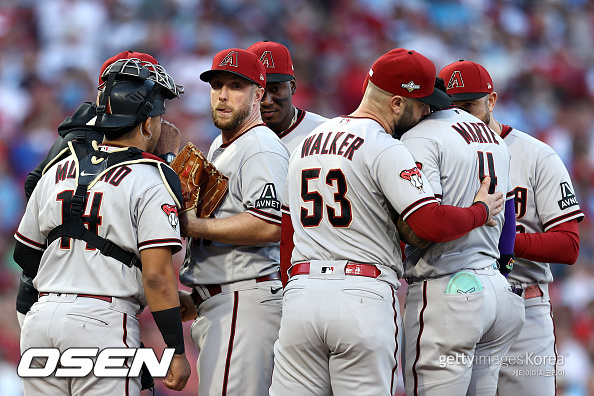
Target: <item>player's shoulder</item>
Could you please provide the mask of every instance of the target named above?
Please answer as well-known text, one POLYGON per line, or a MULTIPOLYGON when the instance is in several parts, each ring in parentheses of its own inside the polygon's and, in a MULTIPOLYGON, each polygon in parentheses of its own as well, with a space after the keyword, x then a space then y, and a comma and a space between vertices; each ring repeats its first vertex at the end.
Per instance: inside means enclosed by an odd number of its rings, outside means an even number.
POLYGON ((521 147, 522 152, 529 152, 538 153, 542 155, 555 155, 557 154, 554 149, 544 142, 526 133, 511 127, 507 133, 503 134, 504 141, 508 144, 509 147, 517 146, 521 147))
POLYGON ((303 122, 311 122, 320 124, 329 120, 329 118, 327 118, 318 114, 314 113, 310 111, 302 110, 304 114, 303 122))
POLYGON ((243 150, 255 152, 273 152, 284 156, 288 158, 289 154, 288 150, 277 134, 268 127, 263 124, 254 127, 249 130, 243 135, 240 143, 243 150))

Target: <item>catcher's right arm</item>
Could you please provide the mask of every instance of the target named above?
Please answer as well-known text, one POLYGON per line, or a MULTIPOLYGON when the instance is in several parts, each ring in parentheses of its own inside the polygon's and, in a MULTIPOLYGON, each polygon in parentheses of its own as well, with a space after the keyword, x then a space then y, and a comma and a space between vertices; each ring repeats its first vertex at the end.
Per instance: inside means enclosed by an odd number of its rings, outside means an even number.
POLYGON ((196 216, 202 218, 206 218, 210 216, 215 209, 219 206, 228 190, 228 179, 209 162, 198 148, 189 141, 175 158, 170 165, 177 174, 180 180, 183 194, 183 207, 181 213, 191 210, 195 210, 196 216))
POLYGON ((427 247, 430 243, 429 241, 426 241, 417 236, 410 226, 404 221, 400 215, 397 215, 396 226, 401 240, 408 244, 418 248, 423 248, 427 247))

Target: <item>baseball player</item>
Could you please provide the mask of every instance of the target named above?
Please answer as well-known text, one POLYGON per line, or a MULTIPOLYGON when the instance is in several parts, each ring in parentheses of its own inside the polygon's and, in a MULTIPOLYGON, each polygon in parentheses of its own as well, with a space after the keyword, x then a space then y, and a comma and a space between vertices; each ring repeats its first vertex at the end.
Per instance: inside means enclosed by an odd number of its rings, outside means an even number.
POLYGON ((392 217, 396 211, 410 223, 412 230, 434 241, 445 241, 458 237, 483 224, 502 209, 503 194, 487 195, 488 178, 476 198, 477 202, 466 208, 439 205, 425 176, 420 172, 408 150, 390 134, 410 128, 429 113, 429 105, 448 106, 451 99, 441 91, 434 89, 435 67, 427 58, 413 51, 394 49, 378 59, 369 71, 370 79, 360 106, 349 116, 331 119, 314 130, 291 155, 288 178, 288 207, 283 207, 283 239, 294 240, 289 281, 285 288, 281 326, 275 349, 275 362, 270 395, 395 395, 400 332, 400 313, 396 294, 403 271, 398 236, 392 217))
POLYGON ((285 187, 289 153, 276 134, 263 124, 259 110, 266 83, 266 70, 254 53, 234 48, 221 51, 213 58, 212 69, 201 73, 200 78, 211 85, 211 110, 214 125, 221 130, 221 135, 214 140, 207 155, 208 160, 228 178, 228 193, 214 213, 214 218, 203 219, 187 212, 180 216, 182 232, 189 237, 185 261, 180 271, 181 283, 191 288, 198 315, 192 326, 192 337, 199 352, 198 363, 199 395, 268 395, 273 363, 273 344, 278 335, 281 314, 282 288, 279 271, 280 205, 285 187))
POLYGON ((405 278, 409 284, 406 299, 403 323, 404 333, 403 375, 407 395, 496 395, 497 377, 502 359, 519 333, 524 322, 523 301, 512 290, 501 272, 509 273, 513 264, 513 245, 515 234, 513 190, 510 179, 510 154, 503 140, 484 123, 460 108, 452 107, 437 110, 402 135, 401 140, 414 157, 418 168, 425 174, 437 199, 443 204, 465 206, 472 202, 476 190, 485 177, 491 177, 490 191, 504 192, 506 199, 505 211, 496 216, 496 225, 492 227, 480 227, 458 239, 443 243, 434 243, 422 248, 406 247, 405 278))
MULTIPOLYGON (((50 161, 68 147, 66 142, 78 139, 87 142, 87 149, 91 150, 90 144, 93 140, 102 141, 103 135, 101 130, 97 130, 87 124, 96 114, 96 104, 89 102, 83 102, 73 115, 66 118, 58 127, 59 136, 50 149, 46 157, 27 177, 24 184, 26 198, 28 200, 41 177, 44 169, 50 161)), ((179 150, 180 136, 179 130, 173 125, 162 119, 161 136, 155 148, 155 154, 161 154, 162 158, 172 160, 171 155, 179 150)), ((29 309, 38 298, 38 291, 33 287, 31 278, 22 274, 16 303, 18 320, 21 327, 25 316, 29 309)), ((133 58, 153 64, 158 64, 155 58, 148 54, 132 51, 124 51, 110 58, 103 63, 99 76, 99 90, 96 102, 105 83, 101 77, 108 66, 121 59, 129 59, 133 58)))
MULTIPOLYGON (((15 235, 17 240, 14 257, 27 276, 33 277, 33 285, 39 292, 39 299, 26 315, 21 332, 21 352, 36 347, 56 348, 63 352, 69 348, 92 347, 102 350, 109 347, 136 348, 140 346, 139 324, 136 316, 147 303, 168 347, 176 349, 165 384, 168 388, 182 390, 190 376, 190 366, 185 356, 176 279, 172 264, 172 254, 181 249, 177 209, 181 200, 181 188, 175 173, 152 154, 161 133, 161 115, 165 113, 164 100, 180 94, 162 82, 172 80, 162 68, 151 66, 161 84, 145 77, 151 72, 137 60, 121 60, 110 67, 105 90, 101 93, 97 114, 89 123, 99 128, 104 135, 103 144, 92 143, 93 151, 87 155, 85 143, 70 142, 63 154, 52 161, 31 195, 26 211, 15 235)), ((91 374, 83 378, 62 378, 53 376, 23 379, 24 395, 93 395, 140 394, 140 378, 97 378, 91 374)), ((43 359, 34 358, 32 366, 45 366, 43 359)))
POLYGON ((504 139, 511 153, 511 179, 515 194, 516 237, 514 250, 516 255, 515 267, 508 277, 508 281, 524 299, 526 322, 519 336, 509 350, 507 359, 502 366, 499 377, 498 392, 500 396, 522 394, 555 395, 556 387, 557 356, 552 311, 547 285, 553 281, 549 263, 573 264, 577 259, 579 251, 579 237, 578 222, 584 218, 575 195, 569 175, 559 156, 546 144, 524 133, 496 121, 492 115, 497 99, 492 80, 486 69, 477 63, 466 61, 459 61, 446 66, 439 74, 447 83, 447 91, 452 94, 455 105, 466 109, 481 120, 504 139))
POLYGON ((292 103, 292 97, 297 89, 293 65, 289 50, 282 44, 269 41, 260 41, 247 48, 247 51, 253 52, 260 60, 266 68, 266 83, 265 92, 260 105, 260 109, 263 120, 269 128, 273 130, 287 147, 291 153, 314 128, 327 120, 326 118, 314 113, 295 107, 292 103))

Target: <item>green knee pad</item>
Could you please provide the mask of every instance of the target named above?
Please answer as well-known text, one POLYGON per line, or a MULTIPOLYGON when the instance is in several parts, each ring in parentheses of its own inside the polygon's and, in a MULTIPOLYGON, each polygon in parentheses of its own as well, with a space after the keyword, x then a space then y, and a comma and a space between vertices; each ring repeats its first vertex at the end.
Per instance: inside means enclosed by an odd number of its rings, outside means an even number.
POLYGON ((461 271, 452 276, 445 290, 445 294, 461 294, 472 293, 477 292, 483 290, 482 284, 476 274, 472 272, 465 271, 461 271))

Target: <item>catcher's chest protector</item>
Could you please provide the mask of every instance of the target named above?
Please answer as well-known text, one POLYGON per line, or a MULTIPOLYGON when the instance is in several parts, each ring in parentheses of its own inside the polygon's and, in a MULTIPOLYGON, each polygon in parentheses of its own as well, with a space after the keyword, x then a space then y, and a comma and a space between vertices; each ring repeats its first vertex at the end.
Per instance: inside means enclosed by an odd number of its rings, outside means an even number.
MULTIPOLYGON (((158 167, 162 178, 169 192, 174 199, 179 209, 181 205, 181 186, 175 172, 161 161, 145 157, 145 153, 137 148, 131 147, 111 152, 107 152, 98 150, 97 143, 93 142, 94 151, 87 154, 87 149, 84 143, 78 142, 69 142, 67 150, 72 153, 77 164, 77 188, 72 198, 64 219, 64 223, 51 231, 48 236, 48 245, 58 238, 66 237, 84 240, 90 245, 100 250, 102 254, 115 258, 130 267, 135 266, 141 268, 140 259, 134 254, 123 249, 107 239, 103 238, 87 229, 82 222, 82 217, 86 204, 87 190, 102 178, 104 174, 116 167, 127 164, 146 163, 154 165, 158 167)), ((66 154, 66 150, 52 162, 55 162, 66 154)))

